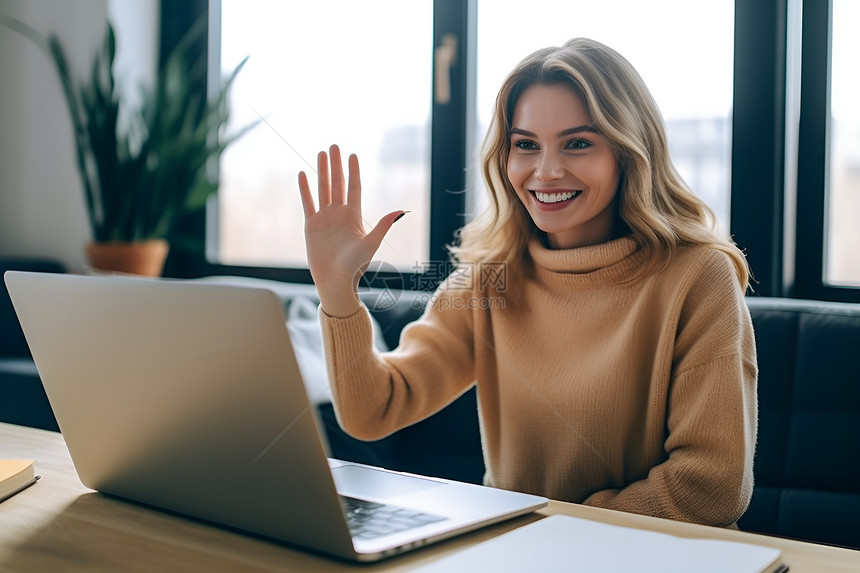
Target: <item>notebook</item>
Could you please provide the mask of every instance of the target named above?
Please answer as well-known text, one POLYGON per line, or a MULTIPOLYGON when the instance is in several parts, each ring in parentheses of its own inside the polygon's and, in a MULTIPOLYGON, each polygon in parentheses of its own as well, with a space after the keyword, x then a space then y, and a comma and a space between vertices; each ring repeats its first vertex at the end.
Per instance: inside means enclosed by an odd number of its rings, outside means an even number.
POLYGON ((663 533, 607 524, 565 515, 553 515, 471 547, 414 570, 413 573, 470 573, 476 571, 492 571, 496 573, 516 573, 537 569, 543 572, 660 573, 783 573, 789 569, 781 562, 781 551, 774 548, 733 541, 714 539, 682 538, 663 533))
POLYGON ((453 481, 405 474, 329 458, 316 410, 309 401, 291 345, 280 300, 270 290, 189 281, 11 272, 5 274, 6 284, 58 423, 82 483, 95 490, 349 560, 372 561, 532 511, 546 505, 546 498, 453 481), (347 514, 370 529, 352 536, 347 514), (378 507, 390 508, 388 517, 372 518, 378 507), (410 517, 425 521, 407 528, 410 517))
POLYGON ((36 483, 41 477, 35 474, 34 465, 34 460, 12 460, 0 459, 0 502, 5 500, 22 491, 28 487, 36 483))

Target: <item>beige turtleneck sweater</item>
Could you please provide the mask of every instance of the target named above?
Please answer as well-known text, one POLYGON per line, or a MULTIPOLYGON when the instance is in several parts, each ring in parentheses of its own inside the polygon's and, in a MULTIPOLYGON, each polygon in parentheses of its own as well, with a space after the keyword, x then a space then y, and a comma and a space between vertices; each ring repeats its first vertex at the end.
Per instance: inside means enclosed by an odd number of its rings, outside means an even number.
POLYGON ((746 303, 727 255, 712 248, 682 248, 667 269, 630 281, 644 260, 630 237, 598 245, 570 250, 548 250, 535 239, 529 247, 536 271, 523 290, 528 310, 514 311, 480 293, 479 280, 450 280, 438 290, 422 318, 404 329, 398 349, 382 355, 373 350, 371 325, 365 310, 343 319, 320 314, 336 413, 345 431, 361 439, 377 439, 434 413, 477 383, 487 485, 543 495, 550 498, 673 519, 719 525, 733 524, 743 513, 752 494, 752 467, 757 428, 756 361, 753 331, 746 303))

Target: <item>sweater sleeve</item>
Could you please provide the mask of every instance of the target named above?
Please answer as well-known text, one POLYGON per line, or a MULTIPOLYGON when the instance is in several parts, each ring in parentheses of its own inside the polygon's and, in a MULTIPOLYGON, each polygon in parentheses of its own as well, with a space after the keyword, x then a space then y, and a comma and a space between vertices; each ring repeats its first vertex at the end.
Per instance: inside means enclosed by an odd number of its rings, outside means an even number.
POLYGON ((404 328, 398 348, 391 352, 380 353, 373 348, 372 329, 366 308, 349 317, 341 318, 330 317, 320 310, 324 348, 336 415, 342 428, 353 437, 365 440, 379 439, 437 412, 469 388, 474 381, 474 365, 472 316, 468 303, 468 292, 448 290, 443 286, 432 297, 421 318, 404 328))
POLYGON ((587 498, 585 504, 672 519, 715 525, 731 525, 744 513, 751 497, 753 482, 753 462, 757 424, 757 367, 752 323, 743 296, 727 260, 719 254, 721 260, 696 277, 679 306, 666 408, 665 461, 653 467, 645 478, 620 489, 598 491, 587 498))

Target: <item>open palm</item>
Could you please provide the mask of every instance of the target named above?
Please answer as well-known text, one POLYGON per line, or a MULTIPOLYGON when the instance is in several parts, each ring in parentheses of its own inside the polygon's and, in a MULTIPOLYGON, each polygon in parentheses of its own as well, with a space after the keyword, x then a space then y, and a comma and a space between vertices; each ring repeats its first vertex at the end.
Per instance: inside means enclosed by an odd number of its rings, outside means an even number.
POLYGON ((315 208, 307 176, 303 171, 299 175, 299 186, 305 217, 306 244, 310 271, 318 290, 324 311, 335 316, 345 316, 357 310, 358 304, 355 294, 359 277, 373 257, 391 226, 404 212, 394 211, 384 216, 370 232, 365 231, 361 210, 361 186, 358 160, 355 155, 350 155, 348 163, 349 175, 348 184, 344 176, 339 148, 333 144, 330 149, 330 159, 324 151, 318 154, 318 193, 319 209, 315 208))

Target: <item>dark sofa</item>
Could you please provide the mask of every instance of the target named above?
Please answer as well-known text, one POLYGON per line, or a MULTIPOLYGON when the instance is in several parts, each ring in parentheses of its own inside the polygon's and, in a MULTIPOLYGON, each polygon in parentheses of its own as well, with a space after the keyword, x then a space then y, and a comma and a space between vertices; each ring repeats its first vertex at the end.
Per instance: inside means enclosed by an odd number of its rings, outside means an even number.
POLYGON ((743 529, 860 548, 860 304, 749 297, 748 301, 755 328, 759 367, 759 435, 755 461, 755 491, 750 507, 738 524, 743 529))
MULTIPOLYGON (((756 485, 751 506, 739 523, 741 529, 846 546, 860 549, 860 305, 754 297, 747 298, 755 326, 759 359, 759 438, 755 462, 756 485)), ((377 442, 361 442, 346 435, 338 427, 330 404, 322 404, 319 409, 327 432, 333 456, 402 470, 480 483, 483 471, 475 391, 471 390, 442 411, 424 421, 377 442)), ((19 356, 12 359, 18 366, 3 364, 10 359, 0 355, 0 420, 47 429, 57 429, 35 370, 16 371, 27 358, 19 356)), ((429 294, 406 291, 367 291, 360 294, 376 320, 389 347, 396 347, 401 329, 421 314, 429 294)), ((313 286, 218 277, 204 280, 270 287, 288 304, 297 296, 315 299, 313 286)), ((3 332, 10 330, 9 316, 1 314, 3 332)))
MULTIPOLYGON (((43 389, 34 363, 5 287, 4 282, 0 288, 0 421, 58 431, 58 428, 43 389)), ((66 269, 60 262, 44 259, 0 258, 0 278, 8 270, 15 270, 62 273, 66 269)))

